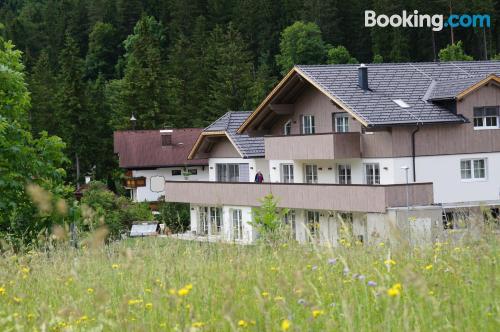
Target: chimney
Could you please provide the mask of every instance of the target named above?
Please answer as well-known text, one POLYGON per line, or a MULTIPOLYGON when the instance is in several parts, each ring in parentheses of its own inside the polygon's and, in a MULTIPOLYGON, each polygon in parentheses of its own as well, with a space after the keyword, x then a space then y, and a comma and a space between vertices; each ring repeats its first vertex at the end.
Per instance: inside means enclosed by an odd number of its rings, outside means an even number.
POLYGON ((368 85, 368 69, 365 64, 361 64, 358 68, 358 83, 359 87, 366 91, 367 90, 369 90, 368 85))

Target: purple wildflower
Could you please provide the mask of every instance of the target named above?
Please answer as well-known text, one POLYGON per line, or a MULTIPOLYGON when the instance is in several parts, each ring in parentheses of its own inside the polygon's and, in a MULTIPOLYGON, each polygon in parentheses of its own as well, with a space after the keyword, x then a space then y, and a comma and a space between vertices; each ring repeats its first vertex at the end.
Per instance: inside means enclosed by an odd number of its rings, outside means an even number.
POLYGON ((336 264, 337 260, 334 258, 332 258, 328 260, 328 264, 332 265, 336 264))
POLYGON ((367 282, 367 285, 370 287, 376 287, 377 285, 378 284, 374 281, 371 281, 371 280, 367 282))

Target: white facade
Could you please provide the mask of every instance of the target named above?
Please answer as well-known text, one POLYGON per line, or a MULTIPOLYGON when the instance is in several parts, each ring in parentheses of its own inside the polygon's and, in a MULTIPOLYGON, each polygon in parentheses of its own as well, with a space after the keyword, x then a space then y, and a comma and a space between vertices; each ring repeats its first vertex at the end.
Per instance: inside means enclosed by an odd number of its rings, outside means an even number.
POLYGON ((131 192, 132 199, 137 202, 150 202, 159 201, 160 197, 165 196, 165 187, 164 185, 165 181, 208 181, 209 179, 207 166, 189 166, 185 167, 168 167, 149 170, 132 170, 132 177, 145 177, 146 182, 144 187, 139 187, 130 190, 131 192), (196 174, 187 176, 182 174, 190 171, 188 170, 196 170, 196 174), (173 175, 180 173, 180 175, 173 175))
POLYGON ((264 181, 268 182, 270 178, 269 175, 269 163, 267 159, 261 158, 245 159, 247 158, 209 158, 209 181, 217 181, 216 168, 216 164, 248 164, 249 168, 249 178, 247 182, 253 182, 255 177, 256 173, 260 170, 264 177, 264 181))

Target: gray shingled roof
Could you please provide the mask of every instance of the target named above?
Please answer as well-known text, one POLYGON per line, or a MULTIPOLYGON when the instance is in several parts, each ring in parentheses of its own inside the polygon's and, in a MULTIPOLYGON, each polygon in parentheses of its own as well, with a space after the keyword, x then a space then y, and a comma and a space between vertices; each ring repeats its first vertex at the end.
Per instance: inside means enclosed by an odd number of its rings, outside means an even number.
POLYGON ((262 157, 265 155, 264 144, 264 137, 251 137, 246 134, 237 134, 237 130, 252 112, 240 112, 229 111, 210 125, 203 131, 225 131, 243 155, 244 158, 262 157))
POLYGON ((368 70, 369 91, 364 91, 357 85, 358 79, 358 65, 302 65, 297 67, 312 81, 340 100, 369 125, 380 125, 443 122, 464 122, 463 118, 453 113, 449 110, 424 98, 434 94, 433 89, 437 89, 436 95, 447 95, 461 89, 462 85, 456 83, 462 80, 474 83, 490 74, 500 75, 500 61, 472 61, 470 62, 421 63, 367 64, 368 70), (394 103, 394 99, 400 99, 409 104, 411 108, 403 108, 394 103), (447 83, 454 87, 445 88, 447 83))
POLYGON ((487 76, 473 76, 469 77, 457 79, 435 81, 435 84, 431 84, 430 88, 429 88, 427 100, 442 100, 453 99, 461 92, 465 90, 469 87, 477 83, 485 78, 487 76))

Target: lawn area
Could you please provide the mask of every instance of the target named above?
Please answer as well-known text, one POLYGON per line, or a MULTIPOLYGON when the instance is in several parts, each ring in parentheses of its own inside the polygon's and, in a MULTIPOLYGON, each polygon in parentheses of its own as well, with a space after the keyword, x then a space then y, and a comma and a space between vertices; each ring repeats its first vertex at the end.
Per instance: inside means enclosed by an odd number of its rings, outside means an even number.
POLYGON ((75 250, 65 247, 46 253, 31 252, 23 255, 5 254, 0 257, 0 330, 53 331, 91 330, 98 331, 155 331, 160 330, 191 331, 226 331, 237 330, 260 331, 368 331, 498 331, 500 326, 499 309, 500 305, 498 260, 499 252, 498 240, 486 240, 466 245, 439 243, 432 247, 415 249, 391 247, 383 244, 375 247, 325 248, 284 243, 275 249, 261 245, 253 246, 189 242, 165 238, 150 238, 123 242, 104 247, 75 250))

